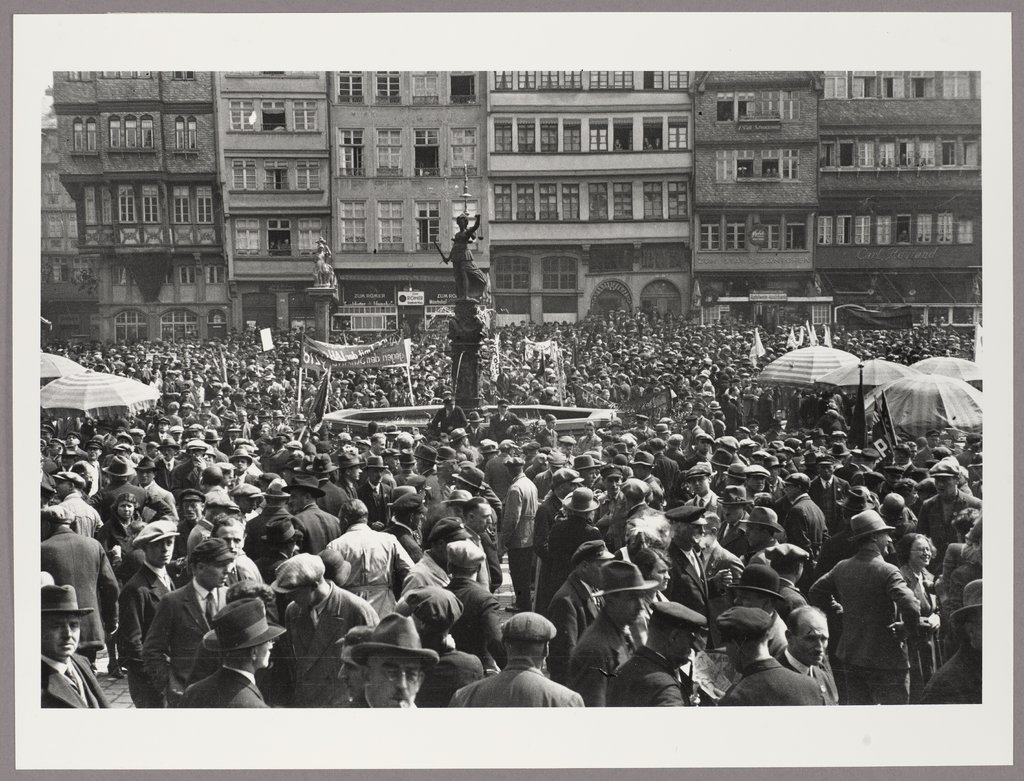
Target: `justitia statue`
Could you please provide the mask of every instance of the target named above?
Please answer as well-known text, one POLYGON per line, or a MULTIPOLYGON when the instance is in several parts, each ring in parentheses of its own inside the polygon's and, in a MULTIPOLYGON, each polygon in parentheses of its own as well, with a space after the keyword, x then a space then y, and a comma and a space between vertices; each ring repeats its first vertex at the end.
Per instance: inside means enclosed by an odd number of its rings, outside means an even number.
POLYGON ((336 279, 334 270, 331 262, 333 255, 325 239, 321 238, 317 240, 316 261, 316 267, 314 273, 315 287, 333 288, 336 287, 336 279))
POLYGON ((460 230, 454 235, 451 251, 447 256, 437 247, 443 262, 453 264, 455 280, 455 290, 457 299, 468 299, 479 301, 486 294, 489 283, 487 275, 475 265, 470 245, 475 239, 475 234, 480 225, 480 214, 476 215, 472 227, 469 226, 468 214, 462 213, 455 219, 460 230))

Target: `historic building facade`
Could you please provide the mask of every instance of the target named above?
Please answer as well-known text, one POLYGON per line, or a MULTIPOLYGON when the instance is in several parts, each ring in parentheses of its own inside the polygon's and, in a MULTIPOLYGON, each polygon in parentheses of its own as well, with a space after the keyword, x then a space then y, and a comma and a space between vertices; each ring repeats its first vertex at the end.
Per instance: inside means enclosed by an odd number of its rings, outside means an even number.
POLYGON ((531 321, 574 321, 592 311, 649 308, 681 315, 690 309, 690 210, 693 124, 689 71, 499 71, 490 73, 487 114, 490 204, 488 223, 494 304, 499 322, 531 321))
POLYGON ((221 239, 222 213, 217 185, 212 74, 202 72, 59 72, 54 75, 53 99, 59 139, 61 180, 76 204, 79 252, 93 260, 98 308, 96 327, 89 332, 104 340, 175 339, 189 335, 213 337, 227 335, 228 296, 227 271, 221 239))
POLYGON ((819 276, 841 310, 865 307, 870 310, 908 309, 913 323, 969 325, 980 315, 982 250, 981 246, 980 100, 979 73, 930 71, 914 72, 852 71, 824 73, 824 96, 819 105, 819 211, 815 234, 815 257, 819 276))

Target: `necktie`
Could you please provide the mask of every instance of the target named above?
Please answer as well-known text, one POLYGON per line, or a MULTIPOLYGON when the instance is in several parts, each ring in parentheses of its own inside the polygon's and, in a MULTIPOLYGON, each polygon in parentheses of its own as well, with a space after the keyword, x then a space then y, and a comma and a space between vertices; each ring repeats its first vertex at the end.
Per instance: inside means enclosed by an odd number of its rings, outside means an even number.
POLYGON ((64 675, 69 681, 77 695, 82 701, 86 701, 86 699, 82 685, 74 671, 71 662, 68 662, 64 675))
POLYGON ((207 593, 205 600, 205 616, 208 624, 212 627, 212 623, 216 610, 216 602, 212 591, 207 593))

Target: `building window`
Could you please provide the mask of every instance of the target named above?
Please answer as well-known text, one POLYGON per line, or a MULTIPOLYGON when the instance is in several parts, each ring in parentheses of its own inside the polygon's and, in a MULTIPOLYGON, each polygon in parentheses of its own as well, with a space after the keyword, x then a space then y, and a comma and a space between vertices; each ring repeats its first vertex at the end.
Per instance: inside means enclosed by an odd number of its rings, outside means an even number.
POLYGON ((297 230, 298 246, 299 254, 311 254, 315 252, 317 240, 323 235, 322 222, 320 218, 306 218, 298 220, 297 230))
POLYGON ((869 75, 855 74, 852 79, 852 85, 851 96, 854 98, 873 98, 877 96, 877 81, 874 74, 870 73, 869 75))
POLYGON ((73 132, 72 139, 72 149, 76 151, 83 151, 86 149, 85 124, 81 118, 74 118, 72 125, 73 132))
POLYGON ((594 152, 603 152, 608 151, 608 121, 605 119, 590 119, 588 123, 590 140, 589 151, 594 152))
POLYGON ((516 122, 517 132, 518 152, 536 152, 536 129, 534 119, 518 119, 516 122))
POLYGON ((718 92, 716 98, 716 121, 732 121, 735 117, 735 97, 733 92, 718 92))
POLYGON ((63 234, 63 223, 59 214, 50 214, 48 217, 47 235, 50 237, 61 237, 63 234))
POLYGON ((737 119, 743 119, 755 116, 756 112, 755 93, 751 92, 736 92, 736 110, 735 115, 737 119))
POLYGON ((843 141, 838 144, 838 163, 839 167, 853 167, 855 162, 855 144, 851 141, 843 141))
POLYGON ((643 132, 642 144, 644 150, 661 150, 663 146, 662 140, 663 130, 663 124, 660 118, 643 120, 643 132))
POLYGON ((863 168, 874 168, 874 142, 868 142, 857 142, 856 146, 857 150, 857 166, 863 168))
POLYGON ((564 120, 562 124, 562 152, 581 152, 581 124, 579 120, 564 120))
POLYGON ((776 223, 758 223, 765 231, 765 249, 776 250, 780 249, 780 225, 776 223))
POLYGON ((175 148, 181 150, 186 148, 186 127, 184 117, 178 116, 175 120, 175 148))
POLYGON ((609 215, 608 208, 608 188, 607 183, 588 183, 589 215, 589 220, 607 220, 609 215))
POLYGON ((381 176, 401 176, 401 130, 397 129, 377 130, 377 173, 381 176))
POLYGON ((687 194, 686 183, 683 181, 671 181, 667 183, 668 193, 668 219, 678 219, 687 217, 687 194))
POLYGON ((453 174, 463 171, 473 175, 477 172, 476 158, 477 152, 477 128, 452 128, 451 133, 451 163, 453 174))
POLYGON ((113 208, 111 191, 105 187, 100 189, 101 203, 101 224, 108 225, 112 224, 113 220, 112 213, 113 208))
POLYGON ((404 250, 402 206, 402 201, 385 201, 378 203, 378 238, 381 250, 404 250))
POLYGON ((633 71, 591 71, 590 78, 590 89, 633 89, 633 71))
POLYGON ((343 71, 338 73, 338 103, 363 103, 363 77, 361 72, 347 72, 343 71))
POLYGON ((807 248, 806 243, 806 225, 801 222, 787 222, 785 230, 785 245, 784 249, 791 250, 803 250, 807 248))
POLYGON ((613 219, 628 220, 633 218, 632 191, 632 182, 620 182, 618 183, 613 183, 613 219))
POLYGON ((882 98, 904 98, 904 80, 902 74, 896 73, 883 73, 880 79, 880 93, 882 98))
POLYGON ((152 117, 147 115, 140 118, 141 140, 141 148, 154 148, 154 127, 152 117))
POLYGON ((173 207, 173 222, 180 224, 185 224, 190 222, 190 206, 189 189, 187 186, 183 187, 175 186, 172 191, 173 207))
POLYGON ((232 160, 232 186, 234 190, 256 189, 256 166, 254 160, 232 160))
POLYGON ((671 90, 687 89, 689 85, 689 72, 685 71, 668 71, 668 88, 671 90))
POLYGON ((317 116, 317 106, 316 101, 300 101, 298 100, 293 102, 293 126, 295 131, 315 131, 318 129, 317 116))
POLYGON ((198 336, 198 316, 188 310, 177 310, 164 314, 161 318, 161 339, 165 341, 174 341, 198 336))
POLYGON ((260 129, 265 132, 272 131, 283 131, 287 129, 286 122, 286 114, 284 101, 276 100, 265 100, 261 102, 261 113, 260 115, 261 125, 260 129))
POLYGON ((879 167, 886 168, 895 167, 896 163, 896 148, 894 142, 881 142, 878 146, 878 163, 879 167))
POLYGON ((213 206, 212 187, 206 186, 196 187, 196 204, 197 222, 203 224, 209 224, 213 222, 213 206))
POLYGON ((726 222, 726 233, 725 250, 741 250, 745 248, 746 227, 745 222, 735 221, 726 222))
POLYGON ((180 285, 196 285, 196 267, 189 265, 181 265, 177 267, 178 269, 178 281, 180 285))
POLYGON ((476 102, 475 75, 471 74, 452 74, 450 77, 450 99, 453 104, 468 104, 476 102))
POLYGON ((256 126, 254 124, 256 116, 253 108, 253 101, 249 100, 233 100, 229 102, 229 126, 231 131, 254 131, 256 126))
POLYGON ((700 249, 707 251, 716 251, 721 249, 721 225, 717 222, 702 222, 700 228, 700 249))
POLYGON ((935 145, 934 141, 920 141, 918 144, 917 165, 930 167, 935 165, 935 145))
POLYGON ((887 215, 880 215, 876 217, 876 243, 880 245, 887 245, 892 243, 891 217, 887 215))
POLYGON ((754 174, 754 150, 742 150, 735 152, 735 179, 753 178, 754 174))
POLYGON ((567 257, 548 257, 542 259, 542 284, 544 289, 577 289, 577 264, 575 259, 567 257))
POLYGON ((431 250, 439 237, 439 201, 417 201, 415 204, 416 214, 417 250, 431 250))
POLYGON ((532 71, 517 71, 517 87, 521 90, 531 90, 536 89, 536 73, 532 71))
MULTIPOLYGON (((937 217, 936 243, 951 244, 953 240, 953 213, 939 213, 937 217)), ((918 241, 925 243, 930 240, 931 215, 918 215, 918 221, 919 229, 918 241), (928 238, 923 242, 920 235, 921 229, 921 221, 923 217, 928 217, 928 238)))
POLYGON ((342 249, 356 249, 351 245, 358 245, 360 249, 366 249, 366 233, 365 226, 366 220, 365 205, 364 201, 340 201, 339 209, 342 249))
POLYGON ((513 220, 512 197, 512 186, 509 184, 494 184, 494 215, 496 220, 513 220))
POLYGON ((934 90, 934 78, 930 75, 920 72, 912 72, 910 80, 910 98, 931 98, 935 97, 934 90))
POLYGON ((779 150, 761 150, 761 179, 776 179, 780 178, 779 150))
POLYGON ((911 167, 916 165, 917 159, 915 153, 915 143, 912 141, 900 141, 898 144, 898 153, 899 165, 902 167, 911 167))
POLYGON ((339 146, 339 176, 364 176, 363 155, 363 132, 360 128, 352 130, 338 130, 339 146))
POLYGON ((195 72, 189 71, 172 71, 172 80, 176 80, 191 81, 195 80, 195 72))
POLYGON ((831 142, 824 142, 820 144, 820 160, 819 165, 823 168, 828 168, 835 167, 836 163, 836 152, 835 143, 831 142))
POLYGON ((554 221, 558 219, 558 205, 557 184, 540 184, 538 187, 538 199, 539 207, 538 216, 541 221, 554 221))
POLYGON ((854 243, 858 245, 865 245, 870 244, 871 236, 871 218, 867 215, 860 215, 855 217, 854 228, 854 243))
POLYGON ((963 244, 969 244, 973 243, 973 219, 969 217, 960 217, 958 221, 957 233, 958 239, 958 243, 963 244))
POLYGON ((320 183, 320 163, 316 160, 299 160, 296 164, 296 187, 300 190, 319 190, 321 186, 320 183))
POLYGON ((956 141, 941 141, 941 166, 956 166, 956 141))
POLYGON ((617 120, 613 122, 613 149, 617 151, 633 150, 633 133, 631 120, 617 120))
POLYGON ((120 148, 122 141, 122 136, 121 119, 117 116, 111 116, 108 120, 108 141, 109 147, 113 149, 120 148))
POLYGON ((238 254, 258 254, 260 250, 260 240, 259 221, 256 219, 234 219, 235 233, 235 252, 238 254))
POLYGON ((222 265, 205 265, 205 280, 207 284, 224 284, 226 277, 226 268, 222 265))
POLYGON ((971 141, 967 142, 964 142, 964 165, 970 167, 975 167, 979 166, 979 143, 976 141, 971 141))
POLYGON ((376 73, 376 99, 378 103, 400 103, 400 73, 397 71, 385 71, 376 73))
POLYGON ((553 122, 541 121, 540 128, 540 151, 543 153, 558 153, 558 121, 553 122))
POLYGON ((187 128, 186 149, 193 150, 197 149, 197 121, 195 117, 188 117, 187 122, 187 128))
MULTIPOLYGON (((688 145, 688 124, 686 119, 678 118, 669 118, 668 123, 668 129, 667 148, 671 150, 679 150, 686 149, 688 145)), ((653 144, 652 148, 656 149, 660 149, 660 138, 653 144)), ((659 128, 659 137, 660 135, 660 126, 659 128)))
POLYGON ((782 150, 781 171, 781 178, 784 180, 795 180, 799 179, 799 150, 782 150))
POLYGON ((659 220, 664 218, 663 203, 663 186, 662 182, 644 182, 643 187, 644 209, 644 219, 653 220, 659 220))
POLYGON ((415 129, 414 134, 414 163, 416 176, 440 176, 439 153, 439 131, 435 129, 415 129))
POLYGON ((494 122, 494 152, 513 152, 512 133, 512 126, 511 122, 494 122))
POLYGON ((114 326, 115 330, 114 337, 116 342, 129 342, 147 339, 148 335, 147 319, 140 311, 128 310, 117 314, 114 319, 114 326))
POLYGON ((794 95, 792 91, 783 90, 779 92, 779 104, 780 118, 791 120, 799 118, 799 101, 794 95))
POLYGON ((270 255, 288 256, 292 255, 291 240, 290 220, 282 219, 268 219, 267 224, 268 247, 270 255))
POLYGON ((844 215, 836 216, 835 224, 836 228, 835 235, 835 243, 838 245, 845 245, 851 243, 852 239, 852 216, 844 215))
POLYGON ((659 71, 644 71, 642 75, 643 79, 643 87, 645 90, 650 89, 657 89, 659 90, 664 88, 664 73, 659 71))
POLYGON ((574 221, 580 219, 580 188, 578 184, 564 184, 562 187, 562 220, 567 221, 574 221))
POLYGON ((439 82, 437 74, 413 74, 412 79, 412 98, 414 104, 425 105, 435 105, 439 103, 439 82))
POLYGON ((494 89, 497 91, 505 91, 513 89, 514 77, 514 71, 494 71, 494 89))
POLYGON ((285 190, 289 189, 288 180, 288 166, 287 161, 280 161, 268 160, 264 162, 265 175, 264 180, 265 182, 264 189, 269 190, 285 190))
POLYGON ((837 71, 826 71, 824 80, 825 86, 825 93, 824 97, 827 99, 844 99, 848 97, 847 84, 847 76, 845 72, 837 71))
POLYGON ((530 289, 530 279, 529 259, 516 257, 500 257, 495 259, 495 277, 496 287, 503 289, 530 289))
POLYGON ((124 144, 125 148, 137 148, 140 142, 138 121, 136 117, 132 115, 127 115, 124 119, 124 144))
POLYGON ((910 244, 911 240, 911 215, 896 215, 896 244, 910 244))
POLYGON ((534 185, 530 184, 516 184, 516 191, 517 203, 516 220, 534 220, 536 216, 535 210, 534 185))
POLYGON ((943 72, 943 98, 970 98, 970 72, 943 72))
POLYGON ((83 187, 84 211, 84 219, 86 225, 93 225, 97 224, 96 195, 94 187, 83 187))
POLYGON ((135 196, 132 187, 128 186, 118 186, 119 223, 136 223, 135 196))
POLYGON ((818 216, 817 221, 817 243, 820 245, 831 245, 833 241, 833 218, 830 216, 818 216))

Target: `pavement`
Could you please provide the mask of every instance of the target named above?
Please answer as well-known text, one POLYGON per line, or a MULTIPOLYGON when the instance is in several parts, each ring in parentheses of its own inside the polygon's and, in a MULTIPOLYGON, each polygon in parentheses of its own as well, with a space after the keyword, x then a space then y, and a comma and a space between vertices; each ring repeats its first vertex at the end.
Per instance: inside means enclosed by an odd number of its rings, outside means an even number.
MULTIPOLYGON (((130 697, 126 678, 117 679, 107 676, 108 658, 105 650, 101 650, 96 659, 97 679, 112 708, 134 708, 130 697)), ((496 594, 502 609, 513 604, 514 598, 506 559, 502 560, 503 581, 496 594)), ((513 614, 505 612, 503 616, 503 620, 513 614)))

